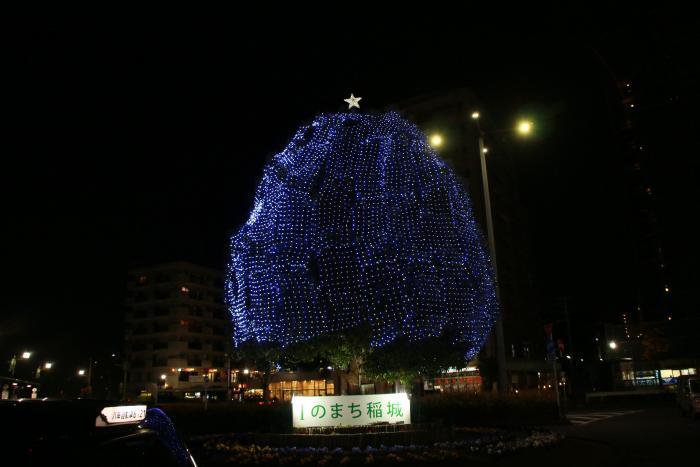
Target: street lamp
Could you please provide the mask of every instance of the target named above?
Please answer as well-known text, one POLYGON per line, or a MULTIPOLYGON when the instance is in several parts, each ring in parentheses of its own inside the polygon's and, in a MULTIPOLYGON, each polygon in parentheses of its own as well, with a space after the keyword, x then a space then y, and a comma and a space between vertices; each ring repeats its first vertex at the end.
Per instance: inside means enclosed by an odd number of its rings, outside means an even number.
POLYGON ((531 121, 527 120, 522 120, 520 121, 519 121, 516 128, 518 133, 523 136, 527 136, 531 133, 533 128, 533 124, 531 121))
POLYGON ((84 369, 80 369, 79 371, 78 369, 78 374, 79 376, 83 376, 85 375, 85 371, 84 369))
MULTIPOLYGON (((499 304, 501 303, 498 276, 496 249, 490 195, 486 157, 488 150, 484 144, 484 133, 480 125, 480 114, 477 110, 471 113, 471 118, 475 121, 478 132, 478 144, 481 167, 488 241, 492 264, 496 297, 499 304)), ((507 385, 507 379, 504 336, 502 315, 500 313, 495 325, 496 349, 496 354, 498 366, 498 380, 499 392, 504 393, 508 392, 507 385)), ((525 136, 529 135, 532 129, 533 125, 530 121, 523 120, 518 123, 516 128, 519 134, 525 136)))
MULTIPOLYGON (((486 159, 486 153, 484 143, 484 134, 479 123, 480 113, 476 111, 472 113, 472 119, 475 120, 478 132, 478 144, 482 175, 482 181, 484 196, 486 220, 487 222, 487 234, 493 269, 496 298, 500 306, 500 289, 498 281, 498 275, 496 255, 496 249, 490 197, 486 159)), ((507 378, 505 356, 505 347, 502 314, 500 312, 495 325, 496 343, 496 354, 498 366, 498 383, 499 391, 503 394, 507 392, 507 378)))
MULTIPOLYGON (((16 366, 18 361, 17 354, 15 353, 9 363, 9 371, 11 375, 14 379, 15 374, 16 366)), ((24 351, 21 355, 21 359, 25 360, 29 360, 31 357, 32 353, 28 351, 24 351)))
MULTIPOLYGON (((42 366, 40 363, 36 370, 35 375, 35 379, 38 380, 40 379, 42 370, 42 366)), ((52 362, 46 362, 42 365, 44 370, 49 370, 52 368, 53 364, 52 362)))
POLYGON ((610 349, 615 350, 617 347, 617 343, 614 341, 610 341, 609 344, 610 349))
POLYGON ((436 133, 432 135, 431 136, 429 140, 431 146, 435 148, 442 146, 443 142, 443 139, 441 135, 437 133, 436 133))

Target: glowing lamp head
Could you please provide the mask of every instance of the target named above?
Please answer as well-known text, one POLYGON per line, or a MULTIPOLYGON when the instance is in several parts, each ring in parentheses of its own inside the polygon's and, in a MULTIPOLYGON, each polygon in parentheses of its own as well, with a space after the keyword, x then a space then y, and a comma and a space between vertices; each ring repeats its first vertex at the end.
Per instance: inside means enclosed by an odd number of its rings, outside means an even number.
POLYGON ((610 349, 611 349, 615 350, 617 347, 617 343, 614 341, 610 341, 609 344, 610 349))
POLYGON ((521 135, 526 136, 531 134, 533 128, 533 124, 531 121, 525 120, 521 120, 523 121, 518 122, 517 127, 516 126, 517 132, 521 135))
POLYGON ((430 145, 435 148, 440 147, 441 147, 443 143, 443 139, 441 135, 436 133, 430 136, 430 145))
POLYGON ((476 111, 471 114, 471 118, 477 120, 475 119, 479 119, 480 115, 481 114, 477 111, 476 111))
POLYGON ((31 356, 31 352, 26 352, 26 351, 22 353, 22 359, 29 359, 31 356))
POLYGON ((53 364, 51 362, 47 362, 46 364, 45 362, 44 368, 47 369, 51 369, 53 364))
POLYGON ((81 369, 78 371, 78 375, 80 376, 84 376, 85 374, 85 370, 81 369))

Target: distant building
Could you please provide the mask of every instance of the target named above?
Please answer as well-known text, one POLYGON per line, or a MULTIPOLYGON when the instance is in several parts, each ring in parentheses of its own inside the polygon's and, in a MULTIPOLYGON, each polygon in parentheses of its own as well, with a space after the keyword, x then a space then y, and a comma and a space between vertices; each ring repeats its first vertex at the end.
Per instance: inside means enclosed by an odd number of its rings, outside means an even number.
POLYGON ((127 289, 126 332, 125 352, 127 359, 127 395, 136 396, 144 392, 151 393, 156 389, 160 397, 171 396, 179 398, 190 398, 201 397, 205 390, 217 397, 224 396, 227 390, 227 357, 230 353, 230 322, 227 309, 224 303, 222 274, 218 271, 184 262, 175 262, 144 268, 138 268, 129 273, 127 289))
POLYGON ((611 371, 611 389, 655 388, 662 390, 674 389, 678 377, 684 375, 696 375, 700 369, 700 350, 697 343, 700 338, 700 318, 687 318, 676 320, 646 321, 637 323, 609 324, 605 325, 604 338, 599 347, 599 360, 611 371))
MULTIPOLYGON (((534 293, 530 240, 527 233, 529 229, 519 194, 515 166, 502 139, 502 134, 497 138, 489 135, 488 116, 482 111, 482 128, 487 134, 485 143, 489 151, 487 159, 498 267, 501 305, 504 322, 505 343, 510 387, 537 388, 543 372, 550 371, 544 360, 544 335, 542 329, 542 319, 537 308, 534 293)), ((445 92, 421 96, 396 104, 397 109, 425 132, 432 144, 434 134, 440 136, 435 147, 439 155, 450 164, 457 174, 465 180, 473 205, 474 214, 486 238, 485 208, 478 142, 478 132, 471 112, 482 110, 475 95, 465 88, 445 92)), ((473 388, 473 381, 465 376, 457 383, 452 375, 447 379, 452 387, 473 388)), ((496 359, 493 334, 480 358, 496 359)), ((485 384, 490 386, 495 380, 495 376, 482 371, 485 384)))
POLYGON ((660 103, 649 102, 645 103, 629 80, 617 80, 619 102, 614 102, 618 118, 617 124, 619 147, 627 178, 627 220, 630 227, 631 265, 629 272, 633 290, 626 290, 628 294, 622 315, 624 323, 648 320, 654 321, 674 318, 674 309, 671 298, 672 294, 671 276, 664 243, 664 230, 659 218, 660 204, 657 198, 654 173, 654 162, 655 156, 652 149, 645 143, 645 104, 651 107, 660 103))

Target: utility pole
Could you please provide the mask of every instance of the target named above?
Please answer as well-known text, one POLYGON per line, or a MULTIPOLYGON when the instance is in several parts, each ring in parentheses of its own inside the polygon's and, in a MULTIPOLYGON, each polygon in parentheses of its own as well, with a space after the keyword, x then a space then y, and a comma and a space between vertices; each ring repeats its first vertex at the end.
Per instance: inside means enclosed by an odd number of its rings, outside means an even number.
POLYGON ((128 368, 128 364, 125 355, 123 362, 123 379, 122 396, 122 400, 126 401, 127 399, 127 382, 128 368))
MULTIPOLYGON (((575 369, 576 361, 576 357, 574 350, 568 306, 569 297, 565 296, 562 298, 563 304, 563 310, 566 327, 569 352, 568 352, 572 357, 568 365, 569 371, 564 380, 564 403, 566 406, 567 400, 567 394, 566 392, 572 378, 575 369)), ((573 392, 573 387, 571 387, 571 388, 573 392)))
POLYGON ((567 331, 568 345, 571 355, 575 354, 574 353, 574 349, 571 330, 571 326, 569 316, 568 303, 569 297, 563 297, 563 305, 564 315, 567 331))
POLYGON ((559 418, 563 418, 563 413, 560 399, 559 388, 559 380, 557 370, 557 363, 556 354, 549 354, 553 364, 553 372, 555 389, 556 397, 556 401, 558 410, 559 418))
POLYGON ((91 355, 89 358, 88 375, 88 384, 89 394, 92 395, 92 369, 93 363, 91 355))

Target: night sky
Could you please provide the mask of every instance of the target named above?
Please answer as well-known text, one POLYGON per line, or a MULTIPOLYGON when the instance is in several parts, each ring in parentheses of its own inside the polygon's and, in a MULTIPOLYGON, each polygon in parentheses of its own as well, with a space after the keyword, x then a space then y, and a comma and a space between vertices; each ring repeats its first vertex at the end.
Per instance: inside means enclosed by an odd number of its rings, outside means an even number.
POLYGON ((629 267, 624 175, 617 139, 619 115, 615 78, 631 78, 647 101, 644 136, 654 155, 654 185, 679 307, 697 314, 698 232, 694 224, 698 204, 697 93, 697 40, 691 23, 669 9, 635 11, 623 7, 587 13, 557 10, 522 12, 507 18, 497 12, 450 12, 381 21, 362 11, 312 21, 275 23, 257 18, 142 21, 21 21, 7 35, 3 93, 4 142, 2 180, 3 227, 0 232, 3 279, 0 306, 0 348, 3 360, 24 347, 66 359, 121 350, 125 280, 128 268, 164 261, 187 260, 224 269, 228 237, 246 218, 266 159, 282 149, 297 127, 320 112, 341 111, 350 92, 362 97, 362 110, 380 110, 393 103, 423 93, 459 87, 473 88, 494 126, 507 127, 517 115, 532 115, 540 131, 535 139, 509 149, 517 161, 522 200, 533 228, 534 271, 543 311, 559 296, 570 296, 575 322, 585 324, 617 310, 629 267))

